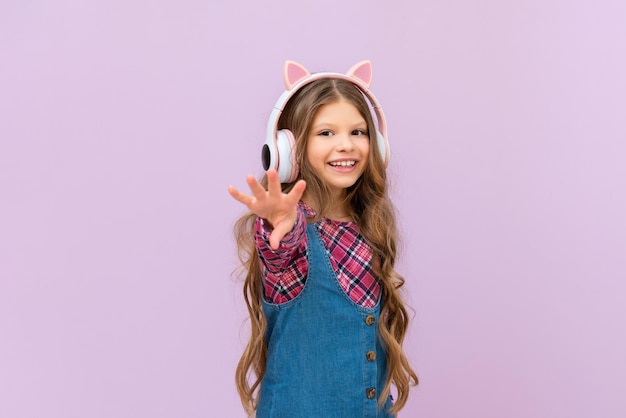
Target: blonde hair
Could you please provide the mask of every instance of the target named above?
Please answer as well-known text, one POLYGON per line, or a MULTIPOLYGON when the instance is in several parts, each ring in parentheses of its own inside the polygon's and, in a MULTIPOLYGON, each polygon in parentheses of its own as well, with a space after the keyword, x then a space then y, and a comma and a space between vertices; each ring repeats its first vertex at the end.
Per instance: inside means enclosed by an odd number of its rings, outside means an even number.
MULTIPOLYGON (((405 283, 404 278, 394 270, 397 253, 397 232, 394 207, 388 197, 386 171, 376 143, 376 129, 367 103, 361 91, 351 82, 339 79, 325 78, 313 82, 303 87, 290 99, 279 120, 279 129, 290 129, 296 138, 295 157, 299 167, 298 177, 294 182, 282 184, 283 191, 288 192, 300 178, 307 181, 307 196, 314 200, 310 202, 317 212, 314 221, 324 216, 329 207, 330 191, 324 182, 319 178, 306 157, 307 140, 314 117, 321 106, 343 100, 353 104, 367 123, 370 140, 370 152, 364 173, 354 185, 347 189, 345 202, 364 239, 372 248, 374 273, 381 285, 381 311, 378 332, 387 355, 388 378, 379 399, 379 404, 383 404, 390 392, 392 383, 396 388, 398 397, 390 412, 396 413, 406 404, 410 385, 418 385, 418 377, 410 366, 402 348, 409 321, 408 313, 400 295, 400 289, 405 283)), ((267 345, 265 340, 266 322, 262 307, 263 295, 262 276, 258 256, 253 237, 256 215, 249 213, 239 219, 235 226, 235 234, 242 266, 246 271, 243 292, 250 318, 251 336, 236 369, 236 384, 243 405, 247 413, 252 414, 256 408, 258 390, 265 372, 267 345)), ((266 186, 267 180, 265 175, 260 182, 266 186)))

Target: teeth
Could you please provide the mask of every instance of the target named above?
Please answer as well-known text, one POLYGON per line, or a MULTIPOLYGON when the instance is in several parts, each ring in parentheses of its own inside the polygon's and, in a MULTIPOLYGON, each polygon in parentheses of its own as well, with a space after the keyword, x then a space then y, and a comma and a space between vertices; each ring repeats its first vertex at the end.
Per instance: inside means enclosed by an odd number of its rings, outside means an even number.
POLYGON ((356 162, 353 160, 349 161, 330 162, 329 164, 332 166, 354 166, 356 162))

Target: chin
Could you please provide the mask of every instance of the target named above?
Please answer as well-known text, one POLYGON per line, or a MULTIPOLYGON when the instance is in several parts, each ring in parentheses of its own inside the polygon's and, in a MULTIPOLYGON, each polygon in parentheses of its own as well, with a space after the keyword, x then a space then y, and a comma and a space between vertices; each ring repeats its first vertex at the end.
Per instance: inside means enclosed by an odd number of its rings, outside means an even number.
POLYGON ((356 179, 355 181, 335 182, 328 182, 328 185, 332 188, 336 189, 340 189, 344 191, 353 186, 356 184, 356 179))

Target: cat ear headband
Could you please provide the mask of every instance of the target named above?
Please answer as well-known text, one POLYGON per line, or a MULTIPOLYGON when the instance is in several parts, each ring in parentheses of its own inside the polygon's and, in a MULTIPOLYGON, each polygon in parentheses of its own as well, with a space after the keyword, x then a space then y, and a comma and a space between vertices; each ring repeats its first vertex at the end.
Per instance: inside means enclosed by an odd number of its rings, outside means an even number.
POLYGON ((304 86, 316 80, 327 78, 343 79, 349 81, 359 88, 359 89, 368 100, 375 113, 377 122, 376 140, 385 168, 388 164, 390 151, 387 139, 386 122, 381 106, 369 89, 372 79, 372 63, 367 60, 355 64, 346 74, 327 72, 311 73, 298 63, 291 61, 286 61, 284 66, 283 77, 286 88, 275 104, 268 121, 266 139, 262 149, 262 162, 264 170, 276 169, 281 184, 295 181, 298 174, 298 166, 295 157, 295 139, 293 133, 286 129, 278 130, 278 122, 281 114, 290 98, 304 86))

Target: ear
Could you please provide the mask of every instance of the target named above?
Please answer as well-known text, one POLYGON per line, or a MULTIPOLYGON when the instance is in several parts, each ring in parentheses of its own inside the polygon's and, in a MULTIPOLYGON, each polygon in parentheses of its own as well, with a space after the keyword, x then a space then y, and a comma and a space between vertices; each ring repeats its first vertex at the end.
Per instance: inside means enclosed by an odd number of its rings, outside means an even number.
POLYGON ((291 90, 294 85, 299 81, 311 75, 309 71, 301 65, 293 61, 285 61, 283 73, 284 84, 285 84, 287 90, 291 90))
POLYGON ((364 83, 368 88, 372 81, 372 65, 370 60, 366 60, 358 63, 351 67, 346 74, 347 75, 357 79, 364 83))

